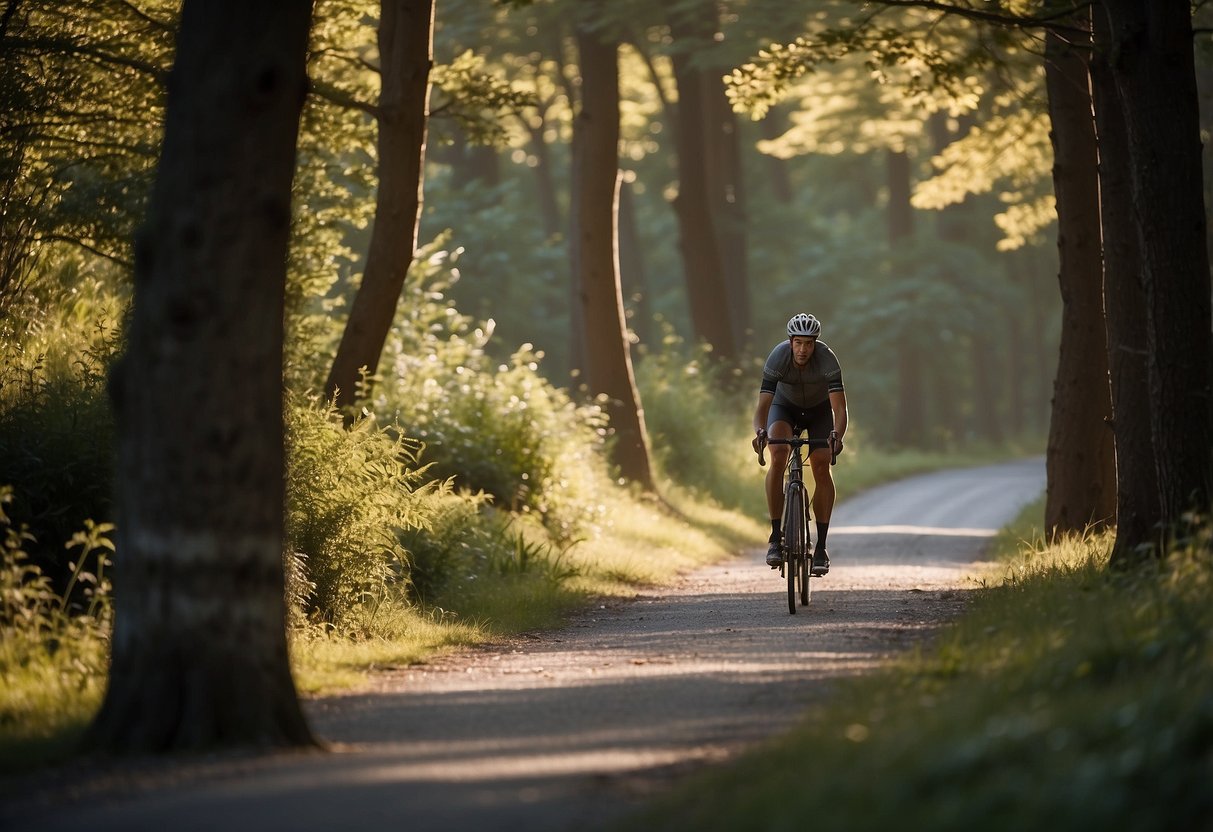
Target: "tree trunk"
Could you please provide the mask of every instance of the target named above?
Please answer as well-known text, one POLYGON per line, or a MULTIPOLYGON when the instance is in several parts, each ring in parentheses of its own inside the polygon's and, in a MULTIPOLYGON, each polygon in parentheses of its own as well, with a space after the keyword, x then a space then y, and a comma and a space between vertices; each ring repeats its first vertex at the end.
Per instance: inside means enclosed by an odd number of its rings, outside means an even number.
POLYGON ((1117 532, 1111 563, 1128 568, 1160 553, 1161 509, 1150 414, 1153 404, 1149 389, 1149 371, 1147 366, 1145 298, 1140 276, 1140 248, 1133 214, 1128 142, 1118 93, 1108 64, 1110 43, 1106 15, 1096 14, 1093 19, 1096 44, 1090 68, 1098 138, 1100 202, 1103 243, 1105 320, 1113 410, 1113 430, 1116 444, 1117 532))
POLYGON ((679 98, 676 110, 676 141, 680 188, 673 204, 679 228, 679 244, 683 262, 687 295, 695 337, 711 346, 714 357, 726 361, 736 360, 738 353, 727 304, 720 301, 728 296, 707 178, 707 148, 704 135, 705 113, 704 89, 700 71, 692 65, 691 50, 704 41, 703 28, 706 22, 703 17, 692 12, 672 16, 671 25, 676 47, 672 59, 679 98))
MULTIPOLYGON (((939 378, 937 373, 932 381, 937 393, 931 399, 936 402, 947 402, 944 406, 935 408, 930 417, 933 425, 943 425, 945 434, 953 441, 962 440, 970 431, 965 404, 970 403, 976 394, 976 384, 969 390, 958 395, 958 388, 963 391, 963 381, 958 377, 939 378)), ((956 243, 965 240, 967 231, 963 222, 964 204, 949 206, 937 212, 935 230, 937 238, 943 241, 956 243)), ((927 125, 934 152, 939 155, 956 137, 949 126, 947 112, 937 112, 928 117, 927 125)), ((940 269, 941 280, 955 291, 961 291, 956 287, 957 277, 951 268, 945 266, 940 269)))
POLYGON ((625 180, 619 186, 617 219, 619 230, 618 237, 621 287, 625 298, 625 312, 630 302, 631 314, 631 329, 641 344, 653 344, 652 315, 648 294, 648 284, 641 241, 637 227, 635 199, 631 185, 625 180))
POLYGON ((590 393, 607 395, 607 410, 615 436, 611 454, 623 477, 649 490, 654 490, 643 412, 635 384, 624 317, 616 251, 618 186, 619 96, 617 46, 600 42, 595 34, 579 31, 577 35, 582 81, 582 100, 573 128, 578 136, 575 146, 572 204, 572 232, 577 239, 575 264, 585 333, 585 380, 590 393))
POLYGON ((556 186, 552 174, 553 168, 550 149, 545 139, 547 128, 545 119, 536 127, 532 127, 528 122, 523 122, 531 138, 531 144, 536 161, 534 168, 537 202, 546 240, 552 240, 560 234, 563 227, 556 186))
POLYGON ((1199 129, 1193 60, 1191 14, 1188 0, 1105 0, 1095 13, 1106 12, 1110 38, 1110 74, 1120 96, 1131 163, 1130 178, 1134 211, 1138 226, 1147 326, 1147 362, 1153 406, 1150 410, 1163 522, 1169 527, 1179 523, 1189 509, 1207 512, 1213 495, 1213 341, 1211 334, 1210 277, 1205 225, 1199 129))
POLYGON ((237 0, 190 0, 184 5, 169 93, 162 155, 146 220, 136 242, 135 298, 126 354, 113 371, 112 392, 118 427, 116 603, 109 688, 85 742, 104 751, 141 753, 220 746, 286 746, 312 743, 292 682, 285 633, 284 571, 283 323, 291 183, 300 111, 306 91, 305 60, 311 1, 251 4, 237 0))
POLYGON ((707 161, 705 172, 712 201, 713 222, 720 250, 719 255, 727 293, 727 304, 734 342, 739 350, 745 348, 751 336, 751 306, 749 292, 746 195, 738 121, 728 101, 721 78, 722 72, 699 72, 704 95, 706 120, 703 126, 707 161))
POLYGON ((1059 285, 1062 302, 1061 346, 1055 384, 1047 454, 1046 533, 1051 537, 1113 522, 1116 504, 1114 442, 1107 424, 1111 411, 1106 340, 1103 313, 1103 276, 1100 246, 1098 156, 1085 53, 1050 32, 1046 37, 1045 66, 1054 161, 1053 176, 1058 219, 1059 285))
POLYGON ((368 381, 376 373, 387 335, 392 325, 403 284, 415 250, 421 205, 429 88, 429 73, 432 63, 433 0, 382 0, 379 34, 381 88, 378 112, 378 182, 376 212, 363 278, 356 294, 325 389, 326 396, 335 397, 338 406, 351 406, 357 397, 364 367, 368 381))
MULTIPOLYGON (((925 444, 926 423, 921 354, 916 345, 914 333, 905 333, 897 353, 897 413, 893 433, 894 440, 898 445, 921 447, 925 444)), ((905 150, 888 150, 886 158, 889 195, 887 229, 890 252, 894 251, 912 236, 914 216, 910 200, 912 188, 910 157, 905 150)))
MULTIPOLYGON (((788 161, 769 154, 762 154, 773 196, 780 205, 790 206, 794 199, 788 161)), ((773 107, 759 123, 762 139, 773 140, 779 138, 783 132, 782 121, 783 111, 773 107)))

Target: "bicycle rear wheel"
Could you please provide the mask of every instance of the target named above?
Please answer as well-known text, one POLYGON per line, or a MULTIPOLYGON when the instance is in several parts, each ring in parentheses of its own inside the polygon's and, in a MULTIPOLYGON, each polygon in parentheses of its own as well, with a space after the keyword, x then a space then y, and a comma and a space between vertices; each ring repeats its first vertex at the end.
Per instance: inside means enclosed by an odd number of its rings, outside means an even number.
POLYGON ((785 497, 784 544, 786 556, 785 568, 787 580, 789 614, 796 614, 798 582, 807 587, 802 576, 806 567, 804 496, 803 491, 794 483, 789 483, 785 497))

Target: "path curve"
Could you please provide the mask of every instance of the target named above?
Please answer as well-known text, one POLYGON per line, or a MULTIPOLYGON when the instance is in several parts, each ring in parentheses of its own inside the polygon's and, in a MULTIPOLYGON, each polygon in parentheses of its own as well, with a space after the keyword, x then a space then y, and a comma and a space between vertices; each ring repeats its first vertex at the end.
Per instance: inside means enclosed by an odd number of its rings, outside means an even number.
POLYGON ((735 754, 787 725, 789 715, 828 692, 831 680, 869 670, 960 612, 988 538, 1044 489, 1043 458, 994 466, 932 473, 874 489, 837 506, 830 532, 831 574, 814 584, 811 606, 792 617, 786 607, 786 584, 762 563, 763 548, 697 571, 675 586, 590 610, 563 629, 501 646, 470 650, 418 667, 379 676, 359 693, 311 700, 306 706, 316 733, 334 744, 334 753, 204 761, 166 773, 142 771, 137 788, 119 783, 88 787, 62 808, 41 807, 36 829, 296 830, 347 828, 374 829, 589 830, 618 817, 688 770, 735 754))

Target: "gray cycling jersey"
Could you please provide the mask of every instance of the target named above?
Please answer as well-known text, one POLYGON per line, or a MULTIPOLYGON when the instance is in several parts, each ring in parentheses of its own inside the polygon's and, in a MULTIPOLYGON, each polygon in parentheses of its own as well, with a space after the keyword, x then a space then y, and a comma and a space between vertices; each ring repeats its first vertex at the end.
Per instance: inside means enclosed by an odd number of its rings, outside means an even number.
POLYGON ((764 366, 761 390, 774 393, 774 404, 806 409, 828 401, 829 393, 843 391, 842 371, 837 357, 825 343, 818 340, 813 354, 805 368, 797 368, 794 363, 790 341, 783 341, 772 350, 764 366))

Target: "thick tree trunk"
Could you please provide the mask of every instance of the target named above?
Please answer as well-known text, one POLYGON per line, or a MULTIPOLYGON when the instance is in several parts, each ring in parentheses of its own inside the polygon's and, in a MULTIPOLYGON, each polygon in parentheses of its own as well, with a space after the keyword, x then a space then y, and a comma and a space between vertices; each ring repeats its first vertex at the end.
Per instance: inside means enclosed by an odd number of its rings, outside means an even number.
MULTIPOLYGON (((926 441, 925 393, 923 384, 921 352, 917 348, 913 333, 906 333, 899 347, 897 357, 897 413, 893 433, 897 445, 922 447, 926 441)), ((914 211, 910 201, 912 186, 910 157, 905 150, 887 150, 886 167, 889 196, 887 231, 890 250, 894 251, 913 235, 914 211)))
POLYGON ((379 36, 381 87, 378 117, 378 182, 376 214, 363 275, 324 391, 342 407, 355 401, 364 367, 368 380, 376 373, 387 335, 393 322, 403 284, 415 250, 421 205, 429 88, 429 73, 432 63, 433 0, 382 0, 379 36))
POLYGON ((263 4, 226 0, 191 0, 184 5, 169 93, 164 144, 149 212, 136 244, 135 298, 126 354, 113 371, 112 388, 119 438, 117 490, 118 524, 111 672, 104 703, 85 740, 89 745, 109 752, 152 752, 229 745, 269 747, 308 744, 311 739, 290 674, 285 631, 284 571, 283 323, 290 195, 300 110, 306 90, 305 59, 311 0, 263 4))
POLYGON ((625 323, 616 249, 617 223, 619 112, 619 83, 616 45, 601 43, 595 34, 579 31, 577 36, 582 78, 582 101, 573 127, 578 136, 575 146, 572 204, 572 232, 576 238, 577 259, 575 264, 585 336, 585 381, 590 393, 607 395, 607 410, 615 437, 611 452, 622 476, 648 490, 654 489, 643 413, 635 383, 625 323))
POLYGON ((1112 415, 1103 311, 1103 275, 1100 246, 1098 156, 1086 55, 1051 33, 1046 38, 1045 66, 1054 159, 1053 178, 1059 224, 1058 243, 1060 267, 1058 277, 1062 303, 1061 345, 1055 384, 1047 454, 1046 534, 1053 536, 1102 526, 1114 521, 1116 502, 1114 441, 1106 420, 1112 415))
POLYGON ((1160 553, 1161 507, 1150 415, 1152 407, 1147 362, 1147 333, 1144 290, 1141 281, 1140 247, 1132 209, 1129 148, 1119 97, 1108 62, 1111 54, 1106 15, 1096 14, 1093 22, 1096 41, 1090 68, 1098 138, 1100 201, 1103 243, 1105 320, 1113 407, 1113 430, 1116 444, 1117 532, 1111 563, 1127 568, 1160 553))
POLYGON ((1213 494, 1213 341, 1211 333, 1210 277, 1205 224, 1199 130, 1193 60, 1191 14, 1188 0, 1106 0, 1093 13, 1106 13, 1110 37, 1110 74, 1120 96, 1130 157, 1130 182, 1139 235, 1147 325, 1147 362, 1153 406, 1150 411, 1163 521, 1168 526, 1179 523, 1190 508, 1208 512, 1213 494))
POLYGON ((671 27, 676 46, 672 59, 679 98, 676 113, 676 141, 680 189, 673 203, 679 228, 679 243, 684 267, 686 288, 695 337, 711 346, 715 358, 731 362, 738 357, 738 348, 727 304, 720 301, 729 296, 720 254, 721 249, 712 209, 713 201, 708 185, 706 168, 708 160, 704 131, 706 105, 701 71, 692 64, 692 50, 704 41, 703 27, 710 24, 693 11, 672 16, 671 27))

